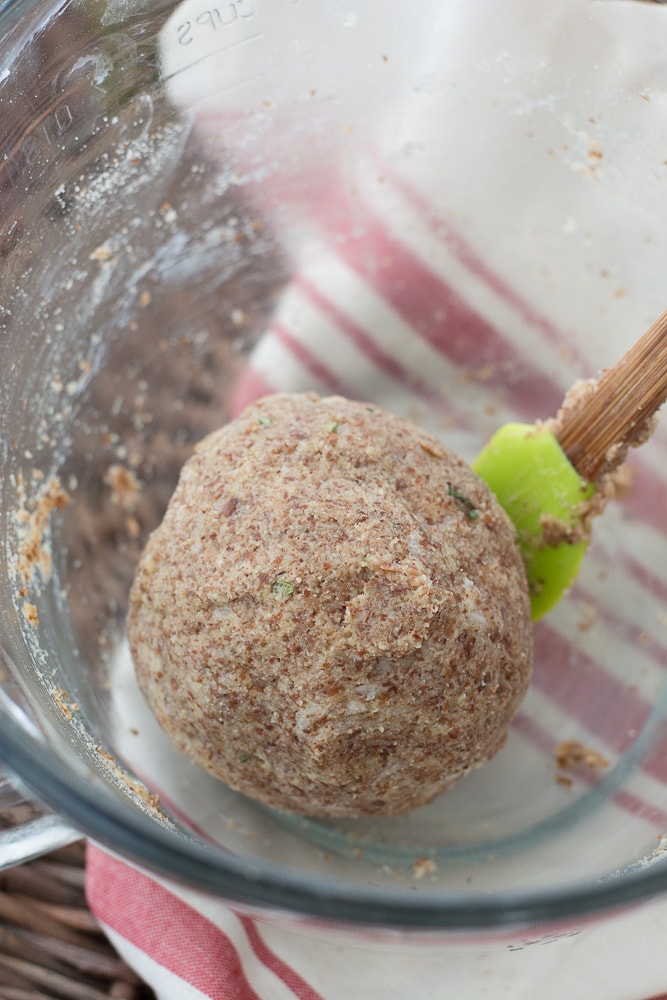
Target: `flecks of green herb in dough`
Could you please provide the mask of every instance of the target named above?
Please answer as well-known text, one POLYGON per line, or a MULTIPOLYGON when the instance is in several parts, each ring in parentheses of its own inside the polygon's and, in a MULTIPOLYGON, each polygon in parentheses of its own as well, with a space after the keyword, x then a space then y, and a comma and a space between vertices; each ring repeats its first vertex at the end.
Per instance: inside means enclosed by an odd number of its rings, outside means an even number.
POLYGON ((293 595, 295 589, 293 584, 287 580, 282 579, 278 579, 273 583, 272 592, 277 598, 286 599, 293 595))
POLYGON ((248 754, 243 754, 240 758, 240 763, 244 763, 248 762, 251 758, 252 754, 246 753, 248 754))
POLYGON ((453 498, 462 504, 466 511, 468 517, 473 520, 479 518, 479 512, 469 497, 462 493, 454 486, 450 483, 448 483, 448 494, 453 498))
POLYGON ((338 430, 339 426, 339 422, 334 420, 335 421, 331 421, 327 428, 330 433, 336 433, 338 430))
POLYGON ((272 426, 272 420, 270 416, 266 415, 263 415, 258 418, 258 422, 260 426, 272 426))

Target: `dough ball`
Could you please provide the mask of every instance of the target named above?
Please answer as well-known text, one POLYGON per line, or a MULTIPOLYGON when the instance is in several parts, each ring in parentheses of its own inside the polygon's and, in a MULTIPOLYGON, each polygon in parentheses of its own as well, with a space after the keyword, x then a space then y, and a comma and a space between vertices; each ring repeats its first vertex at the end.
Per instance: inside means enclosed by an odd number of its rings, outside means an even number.
POLYGON ((483 482, 437 438, 376 406, 310 394, 282 394, 263 398, 202 442, 185 465, 161 526, 149 538, 130 595, 128 633, 138 681, 155 716, 181 751, 233 788, 280 810, 326 816, 391 815, 420 807, 499 750, 530 680, 532 637, 527 583, 512 524, 483 482))

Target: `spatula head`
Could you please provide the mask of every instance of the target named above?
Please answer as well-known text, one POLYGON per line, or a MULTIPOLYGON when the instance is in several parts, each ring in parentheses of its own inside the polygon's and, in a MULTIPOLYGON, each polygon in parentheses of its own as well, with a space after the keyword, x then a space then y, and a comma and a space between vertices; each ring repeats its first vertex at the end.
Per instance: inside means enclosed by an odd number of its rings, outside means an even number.
POLYGON ((588 543, 582 520, 583 505, 592 495, 594 487, 584 481, 563 452, 556 437, 546 426, 512 423, 504 426, 493 436, 471 466, 492 490, 516 527, 518 542, 527 571, 533 620, 539 619, 557 603, 576 577, 588 543))

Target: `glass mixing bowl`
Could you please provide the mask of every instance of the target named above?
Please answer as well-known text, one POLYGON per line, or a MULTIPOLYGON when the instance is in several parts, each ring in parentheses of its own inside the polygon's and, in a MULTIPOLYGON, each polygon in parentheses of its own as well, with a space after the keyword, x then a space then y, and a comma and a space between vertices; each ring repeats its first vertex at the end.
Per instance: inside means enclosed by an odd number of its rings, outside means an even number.
POLYGON ((498 425, 553 416, 569 384, 613 363, 663 308, 667 115, 663 43, 667 10, 634 0, 592 4, 431 0, 420 3, 263 0, 159 2, 14 0, 0 10, 0 535, 0 630, 2 634, 0 754, 9 774, 66 824, 52 819, 56 839, 74 828, 149 869, 275 919, 309 915, 366 927, 489 933, 511 926, 566 924, 667 890, 666 668, 667 664, 667 438, 663 429, 630 458, 628 490, 600 518, 579 580, 555 610, 535 627, 534 682, 501 754, 427 807, 391 820, 318 820, 275 813, 219 785, 176 753, 149 714, 136 688, 123 634, 128 590, 142 544, 161 516, 191 446, 261 391, 310 389, 371 400, 426 426, 471 460, 498 425), (570 739, 593 753, 565 770, 557 747, 570 739))

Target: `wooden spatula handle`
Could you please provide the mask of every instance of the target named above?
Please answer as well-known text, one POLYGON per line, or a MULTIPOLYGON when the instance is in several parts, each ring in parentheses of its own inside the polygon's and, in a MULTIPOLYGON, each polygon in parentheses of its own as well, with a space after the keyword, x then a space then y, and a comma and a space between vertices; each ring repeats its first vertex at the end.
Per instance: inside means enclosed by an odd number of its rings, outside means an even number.
POLYGON ((609 471, 623 460, 628 446, 638 443, 646 435, 648 423, 667 397, 667 311, 665 311, 613 367, 604 371, 592 391, 583 398, 581 405, 565 409, 556 431, 559 442, 572 464, 588 482, 595 482, 602 472, 609 471))

